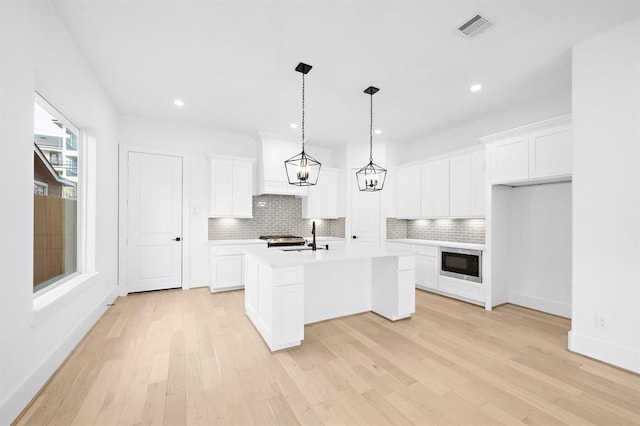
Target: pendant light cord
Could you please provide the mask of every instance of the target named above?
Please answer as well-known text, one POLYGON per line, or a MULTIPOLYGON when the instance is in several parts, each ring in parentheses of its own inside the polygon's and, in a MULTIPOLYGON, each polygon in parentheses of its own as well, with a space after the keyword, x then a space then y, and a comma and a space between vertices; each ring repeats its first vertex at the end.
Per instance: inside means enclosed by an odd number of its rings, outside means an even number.
POLYGON ((302 125, 301 123, 302 131, 302 151, 304 154, 305 136, 305 127, 304 129, 305 121, 305 73, 302 73, 302 125))
POLYGON ((373 101, 372 103, 373 94, 371 94, 370 97, 370 163, 374 162, 373 161, 372 154, 372 148, 373 128, 373 123, 372 125, 373 119, 373 101))

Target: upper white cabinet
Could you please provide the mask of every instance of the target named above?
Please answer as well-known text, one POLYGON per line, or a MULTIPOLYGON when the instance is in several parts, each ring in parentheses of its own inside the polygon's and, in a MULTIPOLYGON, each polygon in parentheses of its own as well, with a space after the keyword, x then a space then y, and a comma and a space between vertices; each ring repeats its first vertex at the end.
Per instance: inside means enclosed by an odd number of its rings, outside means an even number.
POLYGON ((397 218, 456 218, 479 217, 484 216, 486 191, 485 168, 485 151, 481 150, 427 162, 423 164, 404 167, 398 169, 398 195, 397 218))
POLYGON ((569 120, 566 116, 483 138, 481 139, 487 143, 487 149, 491 162, 491 184, 504 184, 523 185, 539 182, 570 179, 572 172, 572 138, 569 120))
POLYGON ((252 162, 248 160, 222 159, 212 158, 210 162, 211 170, 210 201, 210 217, 229 217, 248 218, 252 217, 252 189, 253 183, 252 162))
POLYGON ((485 156, 484 151, 480 151, 450 159, 450 217, 481 217, 485 215, 485 202, 486 192, 485 187, 486 183, 485 176, 485 156))
POLYGON ((492 183, 503 182, 510 182, 528 179, 529 171, 528 172, 529 163, 528 158, 529 154, 528 141, 528 137, 525 135, 493 143, 493 162, 494 166, 493 171, 492 183))
POLYGON ((339 185, 339 170, 337 169, 322 167, 317 184, 308 188, 308 196, 303 200, 302 207, 302 214, 304 218, 317 219, 328 219, 344 217, 340 210, 340 197, 343 193, 339 185))
POLYGON ((421 198, 420 216, 433 218, 442 217, 448 217, 450 209, 450 164, 448 159, 444 159, 427 163, 421 166, 421 178, 420 182, 421 198))
POLYGON ((466 217, 470 215, 471 197, 471 159, 469 155, 452 158, 450 162, 450 215, 454 217, 466 217))
POLYGON ((400 218, 415 218, 421 216, 421 195, 420 190, 421 174, 421 170, 420 166, 411 166, 409 167, 399 168, 397 181, 398 185, 398 193, 397 216, 400 218))
POLYGON ((530 179, 564 175, 571 175, 572 171, 572 144, 571 131, 570 126, 567 125, 535 132, 529 135, 529 177, 530 179))
POLYGON ((471 198, 470 215, 476 217, 474 216, 484 217, 486 210, 486 193, 487 189, 486 178, 486 161, 485 150, 471 154, 471 198))

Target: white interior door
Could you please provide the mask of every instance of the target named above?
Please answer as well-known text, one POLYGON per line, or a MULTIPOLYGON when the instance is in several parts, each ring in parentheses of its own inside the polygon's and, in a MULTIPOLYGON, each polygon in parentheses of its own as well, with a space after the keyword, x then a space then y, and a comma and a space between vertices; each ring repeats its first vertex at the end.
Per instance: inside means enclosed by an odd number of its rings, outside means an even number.
POLYGON ((135 292, 182 287, 182 157, 134 152, 128 154, 128 238, 127 249, 128 273, 127 288, 128 292, 135 292))
POLYGON ((359 169, 353 169, 350 177, 351 183, 351 201, 352 205, 351 212, 351 243, 354 244, 376 247, 380 246, 380 212, 381 204, 379 192, 365 192, 359 190, 355 173, 359 169))

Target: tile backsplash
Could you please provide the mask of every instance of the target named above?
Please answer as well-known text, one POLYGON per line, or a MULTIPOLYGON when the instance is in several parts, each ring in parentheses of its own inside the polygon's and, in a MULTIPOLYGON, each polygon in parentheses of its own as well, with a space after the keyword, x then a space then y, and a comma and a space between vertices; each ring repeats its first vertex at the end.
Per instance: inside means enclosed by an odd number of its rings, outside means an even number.
POLYGON ((459 242, 485 244, 485 219, 427 219, 405 220, 391 218, 387 218, 387 239, 395 239, 404 238, 459 242))
MULTIPOLYGON (((302 198, 286 195, 262 195, 253 197, 253 218, 248 219, 230 218, 208 218, 208 240, 255 239, 262 235, 269 235, 288 234, 306 237, 311 236, 312 219, 302 219, 302 198)), ((317 236, 345 237, 345 221, 343 217, 339 219, 315 219, 317 236)))

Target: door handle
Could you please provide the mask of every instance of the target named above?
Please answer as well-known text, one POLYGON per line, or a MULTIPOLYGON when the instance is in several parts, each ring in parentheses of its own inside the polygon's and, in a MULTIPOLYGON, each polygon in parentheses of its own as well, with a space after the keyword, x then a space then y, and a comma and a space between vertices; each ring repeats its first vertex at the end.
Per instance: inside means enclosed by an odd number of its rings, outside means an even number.
POLYGON ((357 236, 356 235, 352 235, 352 239, 357 239, 357 236))
POLYGON ((180 237, 176 237, 176 238, 171 239, 174 241, 181 241, 181 238, 180 237))

